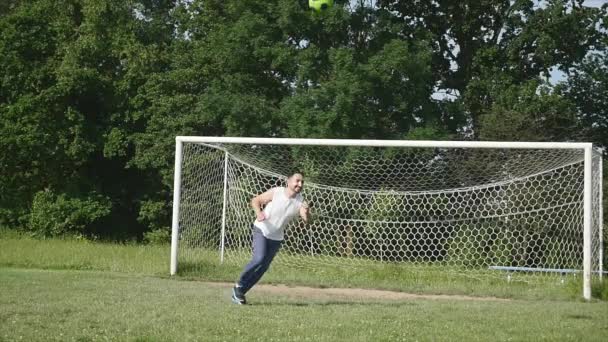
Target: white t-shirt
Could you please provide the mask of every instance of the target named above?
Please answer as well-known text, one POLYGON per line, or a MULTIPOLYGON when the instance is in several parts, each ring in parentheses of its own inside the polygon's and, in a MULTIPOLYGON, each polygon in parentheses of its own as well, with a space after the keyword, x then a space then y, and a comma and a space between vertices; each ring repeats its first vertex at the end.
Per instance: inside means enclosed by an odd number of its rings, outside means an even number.
POLYGON ((295 216, 298 215, 304 198, 299 194, 291 198, 286 195, 286 188, 282 187, 272 188, 273 196, 272 201, 267 204, 263 210, 266 217, 264 221, 255 220, 254 225, 261 230, 264 236, 269 239, 279 241, 284 239, 284 229, 295 216))

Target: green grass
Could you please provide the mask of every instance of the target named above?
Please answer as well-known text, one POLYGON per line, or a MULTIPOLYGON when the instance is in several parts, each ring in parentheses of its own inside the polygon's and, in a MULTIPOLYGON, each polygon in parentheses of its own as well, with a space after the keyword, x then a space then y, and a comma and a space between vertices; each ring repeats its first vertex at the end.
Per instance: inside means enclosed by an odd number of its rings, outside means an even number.
POLYGON ((181 277, 168 278, 169 247, 103 243, 69 239, 35 240, 12 233, 0 232, 0 341, 87 341, 108 340, 131 341, 230 341, 234 340, 261 341, 324 341, 465 340, 528 341, 533 340, 608 341, 608 302, 595 299, 590 302, 581 301, 579 281, 568 281, 563 285, 546 287, 543 283, 507 282, 499 278, 474 281, 469 278, 417 270, 410 272, 396 265, 385 265, 372 269, 334 267, 318 268, 302 268, 274 265, 263 282, 334 287, 343 284, 367 288, 380 288, 419 293, 467 294, 482 297, 478 300, 440 299, 378 300, 314 296, 306 297, 253 290, 248 297, 253 305, 235 306, 229 302, 230 290, 228 285, 210 285, 207 281, 234 281, 242 266, 241 260, 233 260, 219 266, 216 254, 203 255, 196 263, 181 263, 181 277), (512 299, 505 301, 495 301, 483 296, 495 296, 512 299))
MULTIPOLYGON (((511 280, 507 280, 507 272, 485 269, 472 270, 428 264, 398 263, 381 263, 362 260, 357 261, 357 266, 353 265, 351 259, 347 265, 343 259, 336 257, 308 257, 300 254, 296 258, 280 252, 270 271, 262 280, 266 283, 277 283, 318 287, 348 287, 382 289, 422 294, 439 294, 522 299, 579 300, 582 296, 582 276, 574 274, 545 274, 525 272, 511 273, 511 280)), ((180 277, 192 279, 205 279, 217 281, 233 281, 250 257, 250 251, 239 252, 233 251, 226 255, 224 263, 220 266, 218 252, 198 249, 194 251, 182 251, 185 255, 180 260, 178 273, 180 277)), ((593 297, 608 300, 608 284, 602 284, 594 278, 593 297)))
MULTIPOLYGON (((506 274, 499 271, 486 271, 475 273, 452 271, 430 266, 399 264, 369 264, 357 267, 341 265, 339 261, 326 258, 321 266, 317 258, 309 260, 303 259, 294 267, 293 258, 284 258, 279 254, 278 260, 264 277, 262 282, 319 287, 348 287, 382 289, 422 294, 440 294, 519 299, 582 300, 582 279, 571 275, 563 277, 541 277, 534 275, 517 278, 524 281, 506 281, 506 274)), ((25 268, 91 270, 120 272, 168 277, 170 247, 166 246, 104 243, 72 239, 54 239, 40 240, 0 230, 0 266, 25 268)), ((178 278, 186 280, 200 280, 233 282, 237 278, 248 258, 248 253, 235 257, 229 256, 224 263, 220 265, 217 251, 200 251, 180 260, 178 278)), ((601 284, 594 282, 594 297, 608 300, 608 281, 601 284)))
POLYGON ((229 304, 229 287, 207 286, 204 282, 184 281, 127 273, 89 271, 0 268, 0 281, 2 288, 0 295, 0 340, 53 341, 84 341, 107 340, 142 341, 234 341, 238 340, 255 341, 393 341, 398 340, 471 341, 482 340, 505 341, 556 341, 605 341, 608 337, 608 306, 605 302, 523 301, 516 300, 507 302, 447 300, 365 301, 307 299, 257 294, 252 290, 253 305, 237 306, 229 304))
POLYGON ((95 270, 161 275, 169 273, 169 266, 170 250, 169 246, 104 243, 73 239, 50 239, 40 240, 14 234, 0 232, 0 266, 29 268, 52 269, 95 270))

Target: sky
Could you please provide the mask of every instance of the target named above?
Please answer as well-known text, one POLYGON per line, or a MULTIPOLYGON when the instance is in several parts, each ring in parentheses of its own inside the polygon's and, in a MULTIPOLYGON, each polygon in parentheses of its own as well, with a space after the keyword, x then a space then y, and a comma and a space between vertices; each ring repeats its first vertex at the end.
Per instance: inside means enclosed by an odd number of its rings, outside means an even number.
POLYGON ((592 7, 599 7, 604 4, 607 3, 608 3, 608 0, 586 0, 584 3, 584 5, 592 7))

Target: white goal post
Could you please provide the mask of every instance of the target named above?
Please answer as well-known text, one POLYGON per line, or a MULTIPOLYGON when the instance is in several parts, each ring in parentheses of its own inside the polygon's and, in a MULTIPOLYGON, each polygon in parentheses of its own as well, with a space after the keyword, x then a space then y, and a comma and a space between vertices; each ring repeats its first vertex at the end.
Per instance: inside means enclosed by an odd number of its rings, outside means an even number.
POLYGON ((215 254, 221 262, 235 258, 241 262, 249 256, 250 238, 248 229, 254 217, 248 203, 252 197, 273 187, 283 185, 287 176, 296 169, 304 173, 305 181, 303 196, 311 203, 314 217, 307 228, 300 222, 292 223, 278 261, 298 265, 314 263, 344 263, 350 265, 373 263, 403 263, 414 266, 434 267, 461 272, 495 273, 505 270, 521 273, 583 273, 583 298, 590 299, 592 278, 601 280, 603 271, 602 228, 602 156, 591 143, 373 140, 211 137, 177 136, 176 140, 170 274, 175 275, 179 267, 195 267, 203 255, 215 254))

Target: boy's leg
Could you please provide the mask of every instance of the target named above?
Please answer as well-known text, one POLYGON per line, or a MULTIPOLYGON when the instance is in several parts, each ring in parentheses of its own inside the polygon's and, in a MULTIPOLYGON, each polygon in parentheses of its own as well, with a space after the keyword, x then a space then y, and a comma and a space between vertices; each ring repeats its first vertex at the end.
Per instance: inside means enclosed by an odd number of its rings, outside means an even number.
POLYGON ((254 273, 252 273, 252 278, 249 279, 246 285, 242 289, 243 294, 247 293, 262 277, 268 269, 272 261, 278 252, 283 241, 278 241, 274 240, 266 239, 265 247, 267 248, 262 261, 254 273))
POLYGON ((267 239, 263 235, 261 231, 257 228, 253 228, 252 239, 252 257, 249 263, 245 267, 238 280, 237 285, 244 288, 250 287, 251 280, 257 278, 257 274, 264 261, 266 257, 267 245, 267 239))
POLYGON ((265 258, 267 240, 259 229, 252 226, 252 247, 253 251, 251 260, 245 267, 236 284, 232 290, 232 301, 238 304, 246 304, 246 301, 244 288, 250 288, 254 283, 250 280, 258 278, 257 274, 265 258))

